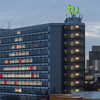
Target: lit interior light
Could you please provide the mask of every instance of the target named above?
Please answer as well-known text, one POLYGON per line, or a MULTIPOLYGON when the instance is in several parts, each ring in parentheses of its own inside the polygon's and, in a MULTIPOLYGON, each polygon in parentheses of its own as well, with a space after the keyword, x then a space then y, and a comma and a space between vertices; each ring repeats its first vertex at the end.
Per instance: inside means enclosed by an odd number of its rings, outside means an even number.
POLYGON ((89 83, 87 82, 89 81, 85 81, 85 84, 89 83))
POLYGON ((89 83, 93 84, 95 82, 92 81, 89 83))
POLYGON ((16 87, 15 92, 22 92, 22 89, 20 87, 19 89, 17 88, 16 87))
POLYGON ((79 60, 79 57, 74 58, 77 60, 79 60))
POLYGON ((79 84, 79 81, 74 82, 77 84, 79 84))
POLYGON ((75 52, 79 52, 81 50, 77 49, 76 48, 75 52))
POLYGON ((74 74, 77 76, 79 76, 79 73, 74 74))
POLYGON ((78 89, 74 90, 77 92, 80 90, 78 89))
POLYGON ((75 36, 79 36, 79 33, 76 33, 75 36))
POLYGON ((77 41, 74 43, 78 44, 81 42, 77 41))
POLYGON ((21 34, 21 33, 18 29, 17 34, 21 34))
POLYGON ((79 68, 79 65, 74 66, 77 68, 79 68))
POLYGON ((75 28, 79 28, 79 25, 76 25, 75 28))

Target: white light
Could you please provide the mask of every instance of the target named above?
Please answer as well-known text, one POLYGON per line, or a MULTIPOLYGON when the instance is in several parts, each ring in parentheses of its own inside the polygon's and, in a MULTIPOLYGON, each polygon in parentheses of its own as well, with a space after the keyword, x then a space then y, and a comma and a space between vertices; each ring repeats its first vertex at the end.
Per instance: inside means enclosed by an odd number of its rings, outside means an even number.
POLYGON ((74 58, 77 60, 79 60, 79 57, 74 58))
POLYGON ((79 33, 76 33, 75 36, 79 36, 79 33))
POLYGON ((77 49, 74 51, 78 52, 81 50, 77 49))
POLYGON ((79 41, 74 42, 77 44, 79 44, 79 41))
POLYGON ((76 84, 79 84, 79 81, 76 81, 76 84))
POLYGON ((79 25, 76 25, 75 28, 79 28, 79 25))
POLYGON ((74 66, 77 68, 79 68, 79 65, 74 66))
POLYGON ((79 90, 80 89, 76 89, 77 93, 79 90))
POLYGON ((74 74, 77 76, 79 76, 79 73, 74 74))

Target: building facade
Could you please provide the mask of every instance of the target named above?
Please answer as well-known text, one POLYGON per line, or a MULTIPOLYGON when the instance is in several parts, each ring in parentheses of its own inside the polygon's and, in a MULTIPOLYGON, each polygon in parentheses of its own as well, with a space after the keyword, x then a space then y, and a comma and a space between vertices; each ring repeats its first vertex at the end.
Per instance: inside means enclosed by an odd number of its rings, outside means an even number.
POLYGON ((84 84, 85 62, 85 24, 81 22, 81 18, 75 17, 75 15, 72 15, 72 17, 67 18, 65 22, 66 23, 56 23, 46 24, 34 26, 27 27, 14 29, 5 30, 0 32, 0 98, 6 100, 11 100, 11 98, 15 98, 19 100, 37 100, 44 97, 48 96, 51 93, 71 93, 74 91, 79 91, 84 90, 84 84))
POLYGON ((100 66, 99 68, 100 64, 100 46, 92 46, 92 51, 89 52, 89 60, 87 60, 87 68, 85 72, 86 72, 85 75, 85 90, 88 91, 100 91, 100 66))

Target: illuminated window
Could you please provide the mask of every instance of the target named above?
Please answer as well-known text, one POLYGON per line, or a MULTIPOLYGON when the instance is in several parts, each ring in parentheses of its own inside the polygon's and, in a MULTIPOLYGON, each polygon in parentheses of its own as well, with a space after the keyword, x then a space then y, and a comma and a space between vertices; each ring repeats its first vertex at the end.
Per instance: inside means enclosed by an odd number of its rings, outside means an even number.
POLYGON ((64 37, 67 37, 67 34, 64 34, 64 37))
POLYGON ((18 42, 20 40, 17 38, 15 38, 15 42, 18 42))
POLYGON ((21 37, 19 37, 19 41, 23 41, 23 38, 21 37))
POLYGON ((17 45, 18 47, 17 46, 18 49, 23 48, 22 45, 17 45))
POLYGON ((64 81, 64 84, 67 84, 67 81, 64 81))
POLYGON ((22 52, 22 55, 25 55, 25 52, 22 52))
POLYGON ((74 62, 74 57, 71 57, 71 62, 74 62))
POLYGON ((81 42, 77 41, 76 40, 75 44, 79 44, 81 42))
POLYGON ((71 46, 74 46, 74 41, 72 41, 71 44, 71 46))
POLYGON ((8 60, 5 60, 5 63, 8 63, 8 60))
POLYGON ((77 84, 79 84, 79 81, 74 82, 77 84))
POLYGON ((74 81, 71 81, 71 86, 74 86, 74 81))
POLYGON ((38 44, 35 44, 35 47, 38 47, 38 44))
POLYGON ((64 29, 67 29, 67 26, 64 26, 64 29))
POLYGON ((79 28, 79 25, 76 25, 75 28, 79 28))
POLYGON ((72 93, 76 90, 73 89, 71 89, 71 93, 72 93))
POLYGON ((85 81, 85 84, 89 83, 87 82, 89 81, 85 81))
POLYGON ((77 60, 79 60, 79 57, 74 58, 77 60))
POLYGON ((26 85, 30 85, 30 82, 28 81, 26 81, 26 85))
POLYGON ((72 32, 71 37, 72 38, 74 38, 74 34, 72 32))
POLYGON ((30 59, 26 59, 26 63, 30 62, 30 59))
POLYGON ((65 64, 64 68, 67 69, 67 66, 65 64))
POLYGON ((22 48, 25 48, 25 44, 22 44, 22 48))
POLYGON ((71 27, 71 30, 75 29, 74 28, 73 24, 71 27))
POLYGON ((67 75, 65 72, 64 76, 66 77, 67 75))
POLYGON ((74 49, 71 49, 71 54, 74 54, 74 49))
POLYGON ((75 49, 75 52, 79 52, 80 50, 79 49, 75 49))
POLYGON ((71 78, 74 78, 74 73, 71 73, 71 78))
POLYGON ((41 85, 42 83, 43 82, 39 81, 38 80, 37 85, 41 85))
POLYGON ((26 51, 26 55, 29 55, 29 51, 26 51))
POLYGON ((33 70, 36 70, 36 66, 33 66, 33 70))
POLYGON ((30 59, 30 63, 34 62, 33 61, 33 59, 30 59))
POLYGON ((25 63, 27 61, 24 59, 23 58, 22 63, 25 63))
POLYGON ((79 73, 74 74, 77 76, 79 76, 79 73))
POLYGON ((74 66, 77 68, 79 68, 79 65, 74 66))
POLYGON ((15 88, 15 92, 22 92, 22 89, 20 88, 15 88))
POLYGON ((11 49, 15 49, 15 47, 16 46, 12 45, 11 49))
POLYGON ((78 89, 74 90, 77 92, 80 90, 78 89))
POLYGON ((71 70, 74 70, 74 65, 72 65, 71 68, 71 70))
POLYGON ((67 42, 64 42, 64 45, 67 45, 67 42))
POLYGON ((79 36, 79 33, 76 33, 75 36, 79 36))
POLYGON ((90 84, 93 84, 95 82, 91 81, 90 84))
POLYGON ((15 63, 19 63, 19 60, 15 60, 15 63))
POLYGON ((67 53, 67 50, 64 50, 64 53, 67 53))
POLYGON ((64 58, 65 61, 67 61, 67 58, 64 58))
POLYGON ((21 33, 18 29, 17 34, 21 34, 21 33))

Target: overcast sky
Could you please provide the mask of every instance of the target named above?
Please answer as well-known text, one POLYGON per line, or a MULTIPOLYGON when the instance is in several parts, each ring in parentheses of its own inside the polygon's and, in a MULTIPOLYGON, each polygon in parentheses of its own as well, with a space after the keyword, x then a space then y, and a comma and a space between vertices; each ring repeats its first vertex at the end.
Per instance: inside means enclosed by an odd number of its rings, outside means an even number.
POLYGON ((100 45, 100 0, 0 0, 0 27, 3 28, 7 27, 7 22, 10 22, 11 24, 11 28, 27 26, 35 25, 40 24, 48 23, 52 23, 57 22, 55 23, 64 22, 65 18, 66 18, 66 14, 68 14, 70 16, 68 13, 67 7, 70 3, 72 7, 73 6, 79 6, 79 9, 80 11, 83 15, 83 21, 86 25, 86 57, 88 57, 88 53, 91 49, 91 46, 94 45, 100 45))

